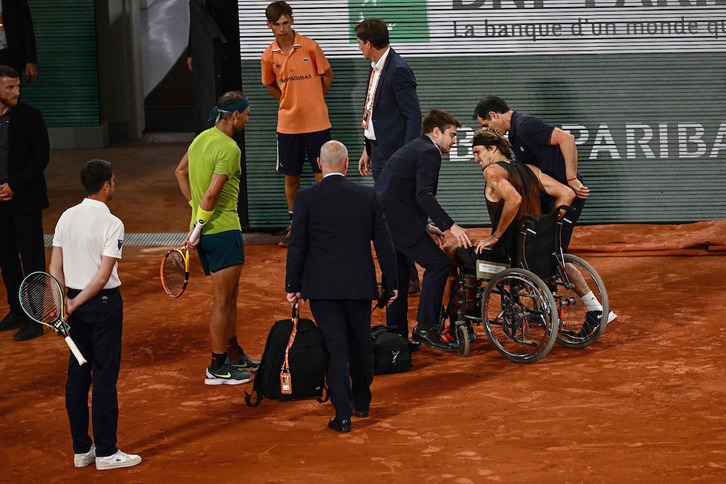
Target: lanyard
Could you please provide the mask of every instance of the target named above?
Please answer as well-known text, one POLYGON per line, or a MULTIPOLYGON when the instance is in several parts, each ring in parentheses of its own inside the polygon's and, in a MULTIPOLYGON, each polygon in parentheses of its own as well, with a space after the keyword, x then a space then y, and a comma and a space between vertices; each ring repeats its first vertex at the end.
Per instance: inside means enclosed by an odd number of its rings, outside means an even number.
POLYGON ((367 129, 369 119, 372 112, 372 108, 378 84, 384 67, 388 57, 385 58, 383 64, 379 70, 373 68, 369 82, 368 91, 364 108, 363 118, 361 124, 361 126, 364 130, 367 129), (376 77, 376 71, 378 74, 376 77))

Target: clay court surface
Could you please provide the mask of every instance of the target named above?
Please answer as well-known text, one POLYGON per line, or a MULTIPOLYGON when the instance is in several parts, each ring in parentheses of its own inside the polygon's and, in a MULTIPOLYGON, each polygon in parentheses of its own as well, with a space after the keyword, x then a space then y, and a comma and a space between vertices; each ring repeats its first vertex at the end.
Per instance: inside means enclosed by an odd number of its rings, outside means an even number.
MULTIPOLYGON (((124 345, 119 383, 119 448, 143 456, 141 466, 103 473, 91 467, 75 470, 63 396, 68 352, 63 340, 51 334, 23 343, 12 341, 12 331, 0 334, 0 482, 286 482, 724 482, 726 478, 726 384, 723 373, 726 350, 726 221, 683 225, 630 225, 577 227, 571 251, 586 258, 601 274, 618 317, 596 344, 582 351, 557 346, 541 361, 532 365, 513 364, 494 351, 480 327, 470 357, 424 349, 414 354, 414 368, 408 373, 375 377, 370 418, 353 420, 353 432, 341 435, 326 428, 334 407, 312 401, 279 402, 266 400, 257 408, 246 408, 243 398, 252 385, 208 387, 202 381, 209 358, 208 313, 211 303, 211 284, 194 258, 189 290, 177 301, 163 294, 159 281, 159 263, 165 248, 126 247, 120 269, 125 307, 124 345)), ((115 163, 118 193, 110 208, 125 222, 127 232, 182 232, 189 212, 177 190, 172 171, 187 146, 182 143, 89 151, 54 152, 47 172, 51 208, 45 212, 45 232, 51 234, 60 212, 82 199, 77 173, 83 162, 98 155, 115 163)), ((273 245, 247 245, 239 299, 239 337, 248 353, 259 358, 271 323, 290 316, 283 292, 285 250, 273 245)), ((410 322, 413 328, 417 296, 411 296, 410 322)), ((5 288, 0 284, 0 310, 5 314, 5 288)), ((374 324, 383 323, 383 312, 375 313, 374 324)), ((476 238, 487 232, 484 228, 472 230, 476 238)))

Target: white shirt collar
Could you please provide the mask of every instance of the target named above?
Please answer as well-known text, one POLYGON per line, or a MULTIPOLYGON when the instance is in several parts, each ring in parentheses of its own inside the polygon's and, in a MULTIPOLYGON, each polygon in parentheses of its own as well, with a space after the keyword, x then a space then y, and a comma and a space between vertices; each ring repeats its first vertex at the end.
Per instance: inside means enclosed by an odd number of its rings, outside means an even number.
POLYGON ((371 67, 375 70, 376 70, 380 71, 383 67, 387 57, 390 51, 390 45, 389 45, 386 50, 378 61, 379 62, 375 62, 371 61, 371 67))
POLYGON ((82 202, 83 205, 87 205, 95 208, 99 208, 104 209, 108 212, 110 213, 110 211, 107 205, 101 201, 95 200, 89 198, 85 198, 82 202))
POLYGON ((426 134, 426 135, 437 148, 438 149, 440 154, 444 154, 441 151, 441 150, 438 145, 432 137, 428 134, 426 134))
POLYGON ((326 178, 330 176, 336 175, 337 176, 344 176, 343 173, 339 172, 330 172, 323 177, 326 178))

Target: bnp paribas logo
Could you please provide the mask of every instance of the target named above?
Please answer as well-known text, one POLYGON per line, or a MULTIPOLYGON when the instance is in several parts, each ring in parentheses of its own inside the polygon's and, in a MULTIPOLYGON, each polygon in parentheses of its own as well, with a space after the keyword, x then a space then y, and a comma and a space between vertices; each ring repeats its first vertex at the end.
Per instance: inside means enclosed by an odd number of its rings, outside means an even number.
POLYGON ((366 18, 382 18, 389 27, 389 36, 391 43, 412 43, 429 42, 429 29, 426 0, 348 0, 350 28, 350 43, 357 43, 356 36, 354 29, 356 25, 366 18))

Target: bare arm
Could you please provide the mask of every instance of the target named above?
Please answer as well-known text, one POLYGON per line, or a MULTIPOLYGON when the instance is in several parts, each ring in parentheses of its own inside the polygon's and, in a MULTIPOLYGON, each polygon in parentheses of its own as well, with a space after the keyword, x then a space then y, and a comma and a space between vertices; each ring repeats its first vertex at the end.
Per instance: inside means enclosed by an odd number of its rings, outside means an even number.
POLYGON ((364 149, 362 153, 361 157, 359 161, 359 172, 362 176, 366 176, 370 174, 371 162, 371 158, 367 151, 367 150, 364 144, 364 149))
POLYGON ((334 75, 332 70, 330 67, 323 73, 322 78, 323 90, 323 94, 326 95, 332 82, 334 75))
POLYGON ((495 165, 491 165, 484 170, 484 174, 487 185, 495 193, 499 195, 500 199, 504 200, 501 216, 498 222, 496 232, 479 242, 476 247, 476 252, 480 253, 483 247, 490 247, 496 244, 499 239, 506 231, 517 215, 522 199, 520 195, 509 181, 506 175, 506 171, 502 168, 495 165))
POLYGON ((281 100, 282 94, 281 90, 280 89, 275 82, 272 84, 265 85, 268 91, 273 97, 279 101, 281 100))
POLYGON ((200 203, 200 208, 207 211, 213 211, 219 199, 223 187, 227 180, 227 176, 222 174, 214 173, 211 182, 200 203))
POLYGON ((559 146, 564 158, 566 170, 567 183, 573 190, 578 198, 586 198, 589 194, 589 189, 582 184, 577 178, 578 156, 574 136, 558 128, 554 128, 550 140, 550 145, 555 146, 559 146))
POLYGON ((63 252, 61 247, 54 247, 52 248, 51 259, 49 266, 49 273, 60 283, 63 290, 65 289, 65 285, 63 267, 63 252))
POLYGON ((554 209, 562 205, 571 205, 575 198, 575 192, 568 186, 564 185, 545 173, 543 173, 536 167, 532 165, 526 165, 538 177, 540 190, 555 198, 554 209))
POLYGON ((175 170, 175 174, 180 190, 188 203, 192 198, 190 185, 188 176, 189 172, 188 165, 188 153, 185 153, 183 157, 175 170))

